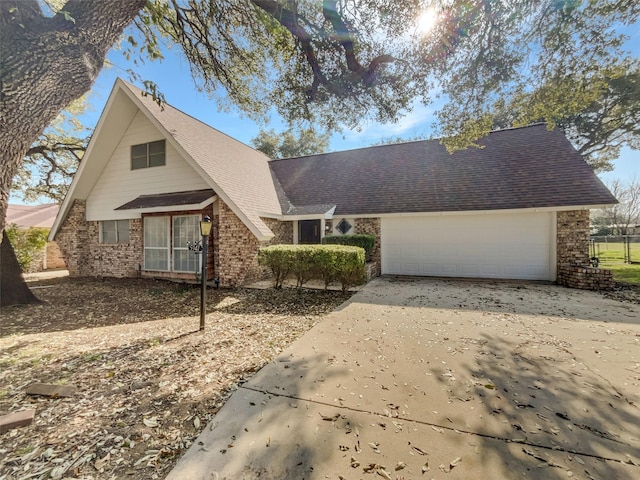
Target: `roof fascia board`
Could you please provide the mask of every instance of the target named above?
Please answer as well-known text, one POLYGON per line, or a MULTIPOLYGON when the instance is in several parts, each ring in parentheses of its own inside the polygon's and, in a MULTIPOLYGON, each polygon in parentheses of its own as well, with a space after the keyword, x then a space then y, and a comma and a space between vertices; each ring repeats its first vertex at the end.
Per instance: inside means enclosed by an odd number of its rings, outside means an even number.
POLYGON ((485 210, 451 211, 437 212, 410 212, 390 213, 368 214, 355 214, 351 213, 334 215, 334 218, 382 218, 399 217, 422 216, 449 216, 472 215, 487 215, 494 214, 517 213, 555 212, 563 211, 584 210, 599 209, 614 205, 615 204, 603 204, 601 205, 589 205, 552 207, 546 207, 515 209, 485 210))
POLYGON ((335 206, 324 213, 313 214, 297 215, 289 215, 285 214, 281 215, 273 214, 269 214, 261 212, 258 214, 262 217, 275 219, 283 221, 311 220, 314 219, 332 219, 336 208, 335 206))

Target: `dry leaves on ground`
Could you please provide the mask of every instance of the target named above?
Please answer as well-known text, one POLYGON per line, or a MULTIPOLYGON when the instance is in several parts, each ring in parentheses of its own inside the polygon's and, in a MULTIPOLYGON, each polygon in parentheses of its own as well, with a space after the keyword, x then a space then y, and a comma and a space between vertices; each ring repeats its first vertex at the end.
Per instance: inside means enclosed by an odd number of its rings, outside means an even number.
POLYGON ((44 304, 3 309, 0 330, 0 414, 35 408, 36 418, 33 425, 12 430, 0 436, 0 479, 38 479, 51 478, 116 479, 125 478, 148 479, 163 478, 236 387, 315 324, 322 315, 334 309, 347 298, 336 292, 281 290, 209 290, 206 332, 198 332, 199 291, 196 287, 141 279, 73 279, 63 278, 36 283, 34 291, 44 304), (79 392, 68 398, 31 397, 25 394, 26 387, 35 382, 78 386, 79 392))

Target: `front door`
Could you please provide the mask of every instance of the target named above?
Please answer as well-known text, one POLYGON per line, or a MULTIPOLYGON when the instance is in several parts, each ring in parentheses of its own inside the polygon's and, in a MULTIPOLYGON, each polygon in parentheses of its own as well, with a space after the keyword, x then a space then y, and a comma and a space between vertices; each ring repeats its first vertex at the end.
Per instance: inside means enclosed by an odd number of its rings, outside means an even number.
POLYGON ((320 235, 321 220, 302 220, 298 222, 299 228, 298 244, 319 244, 321 240, 320 235))

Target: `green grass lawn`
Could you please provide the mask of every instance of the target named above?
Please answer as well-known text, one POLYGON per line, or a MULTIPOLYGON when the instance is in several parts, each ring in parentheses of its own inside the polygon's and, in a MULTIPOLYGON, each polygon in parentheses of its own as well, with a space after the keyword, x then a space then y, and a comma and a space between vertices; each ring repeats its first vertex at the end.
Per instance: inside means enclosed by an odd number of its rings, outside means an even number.
POLYGON ((612 270, 614 279, 619 282, 636 284, 640 284, 640 247, 640 243, 631 243, 630 250, 631 260, 639 263, 625 264, 624 259, 625 257, 623 248, 627 247, 621 243, 612 243, 600 242, 596 244, 596 254, 599 258, 600 262, 600 267, 612 270))
POLYGON ((599 267, 611 270, 615 281, 625 283, 640 285, 640 264, 627 264, 619 263, 617 264, 601 264, 599 267))

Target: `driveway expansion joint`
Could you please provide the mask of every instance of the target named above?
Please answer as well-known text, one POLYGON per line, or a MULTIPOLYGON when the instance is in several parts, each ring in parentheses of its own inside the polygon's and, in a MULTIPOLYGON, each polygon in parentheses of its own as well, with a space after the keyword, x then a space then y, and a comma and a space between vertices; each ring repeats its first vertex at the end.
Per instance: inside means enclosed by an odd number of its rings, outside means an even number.
MULTIPOLYGON (((305 398, 297 396, 244 385, 240 385, 238 388, 262 394, 306 402, 329 407, 386 418, 391 418, 411 423, 434 427, 460 434, 464 434, 510 443, 518 444, 557 452, 561 452, 593 458, 599 460, 612 462, 639 467, 640 465, 630 460, 626 461, 618 458, 607 457, 603 456, 555 446, 552 447, 527 441, 515 440, 503 437, 466 430, 401 416, 390 417, 383 413, 341 405, 337 405, 312 399, 305 398)), ((524 453, 531 455, 526 449, 523 449, 524 453)))

